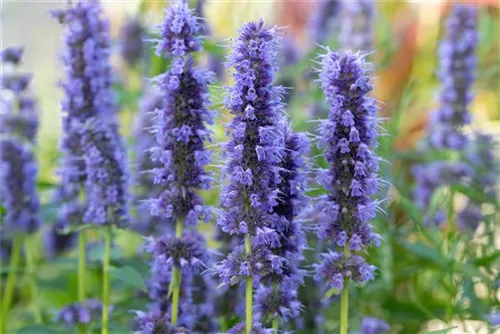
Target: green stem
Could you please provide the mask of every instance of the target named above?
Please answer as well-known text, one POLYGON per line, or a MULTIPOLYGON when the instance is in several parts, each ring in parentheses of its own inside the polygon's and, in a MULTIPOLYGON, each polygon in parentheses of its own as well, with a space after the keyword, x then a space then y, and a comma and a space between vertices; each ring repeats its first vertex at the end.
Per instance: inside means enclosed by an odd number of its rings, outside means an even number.
MULTIPOLYGON (((450 190, 447 215, 449 232, 448 239, 446 243, 447 250, 451 258, 452 246, 452 240, 455 240, 454 235, 456 231, 456 224, 454 214, 455 216, 454 203, 454 197, 455 193, 452 187, 450 187, 450 190)), ((453 294, 451 297, 452 301, 447 304, 446 313, 446 319, 448 323, 451 323, 453 316, 453 305, 455 297, 453 294)), ((449 276, 450 286, 454 288, 453 277, 453 269, 452 269, 449 276)))
MULTIPOLYGON (((246 279, 246 334, 251 334, 252 325, 253 293, 253 277, 249 275, 246 279)), ((250 235, 246 233, 245 238, 245 251, 247 256, 251 254, 251 246, 250 235)))
POLYGON ((102 310, 102 325, 101 334, 108 334, 109 308, 110 290, 109 277, 111 250, 112 230, 112 226, 107 226, 105 233, 105 244, 103 264, 103 280, 102 301, 103 305, 102 310))
MULTIPOLYGON (((340 323, 340 334, 348 334, 348 327, 349 295, 349 279, 345 277, 344 287, 341 294, 341 311, 340 318, 341 316, 340 323)), ((344 248, 344 258, 347 259, 350 255, 349 246, 347 242, 344 248)))
MULTIPOLYGON (((279 318, 277 317, 275 318, 274 318, 272 322, 272 326, 274 334, 277 334, 279 329, 279 318)), ((274 282, 273 283, 273 291, 276 297, 279 298, 278 285, 276 281, 274 282)))
POLYGON ((7 279, 5 284, 5 288, 2 303, 2 310, 1 314, 2 318, 2 326, 0 329, 0 334, 6 334, 7 324, 8 315, 11 304, 15 286, 16 282, 16 278, 20 259, 22 245, 23 241, 21 236, 16 236, 14 238, 11 250, 9 269, 7 279))
POLYGON ((274 318, 276 319, 273 319, 272 323, 272 327, 275 334, 279 333, 278 332, 279 326, 279 322, 278 318, 274 318))
POLYGON ((85 285, 86 251, 86 238, 85 231, 79 231, 78 250, 78 298, 79 302, 83 304, 85 301, 85 285))
MULTIPOLYGON (((179 269, 175 265, 172 272, 173 289, 172 300, 172 310, 171 323, 173 326, 177 326, 179 306, 180 294, 180 289, 181 281, 182 277, 179 269)), ((182 238, 183 227, 182 220, 178 219, 176 223, 176 238, 182 238)))
POLYGON ((34 310, 35 322, 38 324, 42 323, 42 316, 40 307, 38 299, 38 292, 36 276, 36 269, 34 261, 34 255, 31 248, 30 242, 29 241, 25 243, 25 258, 27 269, 27 273, 31 290, 34 310))

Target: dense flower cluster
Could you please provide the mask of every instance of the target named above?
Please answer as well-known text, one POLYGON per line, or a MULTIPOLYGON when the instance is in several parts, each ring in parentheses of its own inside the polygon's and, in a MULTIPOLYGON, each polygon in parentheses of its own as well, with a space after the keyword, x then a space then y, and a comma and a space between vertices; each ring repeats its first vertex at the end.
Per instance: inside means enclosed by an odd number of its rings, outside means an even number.
POLYGON ((182 238, 177 238, 173 235, 164 235, 157 238, 149 238, 146 244, 145 249, 153 255, 152 270, 153 277, 160 277, 168 275, 172 270, 173 266, 180 268, 182 272, 188 275, 198 274, 205 267, 209 260, 209 256, 205 246, 205 240, 201 235, 193 231, 183 232, 182 238))
POLYGON ((462 180, 471 176, 473 171, 471 169, 467 164, 459 162, 455 163, 444 161, 437 161, 422 165, 416 165, 413 170, 413 174, 418 181, 418 183, 414 190, 414 198, 417 205, 421 208, 426 209, 433 193, 438 187, 448 185, 454 183, 458 183, 462 180))
POLYGON ((372 317, 365 317, 362 322, 361 326, 361 330, 360 334, 382 334, 386 333, 390 330, 390 326, 384 321, 380 319, 372 317))
POLYGON ((120 44, 120 52, 121 56, 129 66, 133 66, 141 59, 144 49, 143 39, 145 35, 145 29, 142 23, 139 18, 135 18, 127 17, 127 18, 124 24, 121 28, 119 36, 120 44))
POLYGON ((465 160, 471 171, 471 175, 468 186, 482 192, 484 196, 482 199, 469 198, 464 208, 457 213, 457 224, 460 229, 464 230, 475 231, 481 222, 485 220, 482 211, 483 204, 495 203, 498 195, 498 185, 497 181, 500 174, 500 168, 494 153, 497 146, 497 144, 492 136, 482 133, 476 133, 471 142, 465 154, 465 160))
MULTIPOLYGON (((274 330, 269 328, 264 328, 260 323, 256 322, 254 322, 252 326, 252 328, 250 332, 252 334, 271 334, 275 331, 274 330)), ((247 332, 245 331, 246 327, 245 322, 241 322, 232 327, 227 333, 228 334, 244 334, 247 332)))
POLYGON ((0 197, 2 204, 6 211, 3 221, 2 229, 7 233, 12 233, 16 232, 25 233, 32 233, 38 229, 40 222, 38 214, 39 208, 39 199, 36 189, 38 168, 33 154, 27 145, 15 140, 8 138, 2 138, 0 142, 0 197))
POLYGON ((328 0, 326 1, 322 1, 317 3, 317 7, 310 21, 309 25, 310 35, 312 39, 315 43, 322 44, 327 42, 332 37, 338 26, 337 19, 341 6, 341 2, 337 0, 328 0))
POLYGON ((339 37, 340 43, 344 50, 361 50, 367 52, 373 51, 374 37, 373 23, 375 14, 375 2, 364 0, 355 0, 353 1, 343 1, 341 5, 340 18, 340 27, 341 29, 339 37))
POLYGON ((133 182, 134 190, 134 197, 133 201, 137 211, 132 228, 144 234, 165 231, 165 227, 161 222, 161 218, 152 216, 147 208, 142 205, 143 201, 152 196, 159 196, 162 191, 161 185, 154 184, 149 171, 161 166, 161 164, 153 163, 149 157, 149 149, 155 146, 156 142, 155 138, 150 132, 154 124, 152 116, 155 111, 162 108, 163 98, 159 91, 155 89, 150 89, 143 95, 139 101, 139 109, 134 120, 133 128, 134 142, 134 178, 133 182))
POLYGON ((14 47, 3 50, 1 59, 5 69, 1 77, 1 83, 0 88, 2 91, 1 103, 2 107, 0 114, 0 134, 13 138, 21 142, 26 142, 35 143, 39 123, 36 100, 29 92, 29 86, 32 76, 28 74, 17 73, 13 68, 19 65, 22 59, 23 52, 23 48, 19 47, 14 47))
POLYGON ((287 319, 298 316, 301 305, 297 298, 298 285, 303 282, 304 272, 299 269, 299 263, 302 258, 302 250, 305 246, 305 237, 300 222, 297 217, 306 204, 306 198, 304 194, 307 184, 306 175, 304 171, 306 167, 304 157, 308 152, 308 141, 304 135, 292 132, 290 126, 285 126, 284 131, 285 151, 280 167, 280 176, 282 181, 279 185, 280 194, 278 198, 278 203, 274 208, 273 212, 275 216, 273 228, 277 231, 280 237, 280 246, 272 250, 274 254, 284 259, 281 271, 271 273, 266 281, 271 281, 273 286, 260 286, 256 294, 256 316, 267 321, 275 319, 287 319))
POLYGON ((268 246, 279 247, 279 234, 272 226, 274 218, 271 211, 278 203, 279 164, 284 150, 283 136, 279 124, 282 120, 279 88, 272 85, 276 68, 276 57, 278 41, 276 28, 266 28, 261 21, 247 23, 240 31, 240 35, 233 46, 233 50, 229 57, 229 64, 235 68, 234 77, 235 85, 229 88, 226 106, 234 116, 229 126, 232 135, 231 140, 225 145, 228 161, 223 171, 230 181, 222 189, 221 204, 225 209, 219 217, 218 224, 225 233, 251 236, 251 254, 247 256, 243 247, 238 247, 218 266, 217 271, 224 282, 234 284, 243 278, 252 275, 258 279, 273 272, 280 273, 283 261, 281 257, 273 255, 268 246))
POLYGON ((153 310, 146 313, 139 311, 137 313, 136 322, 138 333, 143 334, 155 334, 159 333, 164 334, 178 334, 189 333, 188 329, 181 327, 175 327, 170 324, 170 320, 168 314, 160 312, 159 310, 153 310))
POLYGON ((128 222, 128 192, 126 162, 126 158, 120 138, 115 128, 106 123, 100 123, 95 119, 89 119, 85 125, 81 130, 81 146, 84 153, 84 160, 86 168, 86 197, 87 206, 84 218, 84 222, 100 225, 114 225, 122 227, 128 222))
POLYGON ((475 49, 478 40, 477 25, 477 9, 471 5, 457 5, 452 7, 452 11, 447 21, 447 35, 442 41, 439 49, 440 63, 439 77, 442 85, 440 97, 440 107, 431 115, 430 145, 435 148, 444 148, 456 150, 464 149, 468 140, 462 130, 463 125, 471 123, 471 117, 468 106, 473 97, 471 90, 475 75, 476 63, 475 49))
POLYGON ((165 94, 163 108, 156 111, 154 118, 154 131, 158 145, 151 149, 151 159, 154 164, 160 166, 151 170, 155 184, 159 184, 165 189, 158 197, 147 201, 152 215, 162 217, 164 221, 173 225, 178 219, 182 219, 183 224, 195 226, 199 220, 209 220, 211 210, 203 205, 203 200, 195 191, 209 187, 210 177, 204 168, 210 162, 210 153, 204 149, 204 142, 209 139, 210 133, 205 124, 212 122, 212 115, 206 108, 208 101, 207 85, 212 78, 207 72, 193 68, 193 59, 188 56, 184 58, 174 58, 170 71, 157 78, 158 83, 165 94))
POLYGON ((4 49, 0 53, 0 59, 2 63, 6 63, 6 64, 10 63, 14 65, 18 65, 21 62, 24 51, 24 47, 12 47, 4 49))
POLYGON ((180 56, 184 56, 189 53, 195 52, 201 50, 201 41, 199 36, 202 32, 202 26, 199 21, 198 17, 194 16, 187 3, 177 0, 174 4, 165 11, 165 17, 160 27, 160 39, 157 40, 156 50, 158 55, 165 53, 167 55, 180 56))
POLYGON ((211 321, 213 309, 193 304, 193 299, 196 295, 194 284, 196 275, 210 263, 210 255, 206 248, 204 238, 192 229, 200 220, 207 221, 211 218, 211 209, 205 205, 198 191, 209 187, 211 177, 204 168, 210 161, 210 154, 205 148, 204 143, 210 140, 210 132, 206 125, 212 123, 212 114, 207 108, 209 101, 208 85, 213 81, 213 75, 209 72, 195 68, 193 58, 189 53, 201 50, 200 37, 201 27, 198 19, 183 1, 175 1, 166 12, 160 33, 161 40, 157 40, 157 54, 171 58, 169 71, 153 79, 163 93, 161 104, 152 111, 152 132, 156 140, 156 145, 149 148, 151 163, 148 173, 152 178, 155 191, 149 194, 154 197, 144 201, 152 216, 157 217, 166 228, 160 228, 163 232, 176 226, 176 235, 172 233, 148 240, 145 248, 153 255, 151 266, 150 311, 158 310, 163 313, 172 313, 174 306, 179 312, 178 324, 193 330, 207 326, 207 318, 211 321), (172 301, 172 288, 179 292, 180 304, 175 306, 172 301), (180 234, 184 227, 188 230, 180 234))
POLYGON ((367 96, 373 87, 365 69, 366 65, 362 54, 347 52, 342 55, 331 51, 322 57, 321 83, 331 109, 328 119, 322 122, 320 129, 320 142, 326 149, 325 156, 330 168, 320 173, 318 181, 329 193, 319 199, 320 223, 318 234, 319 238, 329 241, 336 246, 344 248, 344 251, 330 252, 322 255, 321 262, 316 268, 316 277, 328 282, 329 288, 342 289, 345 277, 349 277, 360 284, 374 278, 375 267, 367 264, 362 257, 350 253, 364 250, 371 244, 379 244, 380 236, 372 231, 369 221, 375 217, 379 202, 370 198, 377 193, 380 181, 377 175, 379 161, 372 151, 378 135, 376 113, 378 108, 375 100, 367 96))
POLYGON ((62 59, 65 71, 65 77, 61 83, 64 93, 64 98, 61 106, 63 113, 62 124, 63 132, 60 144, 62 155, 58 172, 61 177, 61 185, 56 199, 63 202, 60 220, 69 225, 81 223, 83 214, 84 206, 81 202, 80 195, 85 186, 86 174, 81 130, 89 119, 94 118, 112 123, 116 122, 114 118, 115 110, 112 91, 112 73, 109 61, 110 52, 109 29, 109 23, 101 16, 101 9, 98 1, 79 1, 67 9, 54 11, 53 15, 65 26, 64 35, 64 49, 62 53, 62 59), (80 211, 80 218, 76 215, 72 215, 76 220, 66 220, 69 212, 73 213, 80 211))
POLYGON ((102 311, 102 303, 98 300, 93 299, 85 302, 84 304, 78 303, 71 304, 66 306, 56 313, 55 322, 62 323, 69 327, 72 327, 76 325, 87 325, 92 321, 100 318, 102 311))

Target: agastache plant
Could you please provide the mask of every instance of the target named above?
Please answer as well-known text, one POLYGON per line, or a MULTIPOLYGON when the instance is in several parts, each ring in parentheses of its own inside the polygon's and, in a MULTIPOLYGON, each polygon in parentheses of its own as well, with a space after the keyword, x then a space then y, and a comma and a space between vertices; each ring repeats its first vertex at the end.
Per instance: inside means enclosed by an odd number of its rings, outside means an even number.
POLYGON ((460 5, 454 5, 447 21, 447 35, 441 42, 439 49, 440 68, 438 73, 442 86, 439 98, 440 108, 431 114, 430 135, 430 144, 432 148, 440 149, 461 150, 465 148, 468 141, 466 136, 463 132, 463 126, 471 123, 471 115, 468 109, 469 104, 472 100, 473 96, 471 88, 474 82, 476 65, 477 61, 475 51, 478 40, 477 25, 477 10, 474 6, 460 5))
POLYGON ((309 25, 309 34, 311 38, 315 43, 322 44, 327 42, 334 34, 338 27, 338 20, 336 20, 339 14, 342 5, 340 1, 336 0, 328 0, 326 1, 322 1, 317 3, 317 7, 311 18, 309 25))
POLYGON ((31 75, 20 73, 18 67, 21 63, 24 49, 16 47, 6 49, 1 52, 2 68, 1 87, 1 101, 2 109, 0 113, 0 201, 6 212, 0 228, 0 234, 11 243, 9 267, 14 269, 9 271, 2 296, 0 328, 0 333, 4 334, 7 330, 7 321, 13 297, 19 263, 23 247, 25 260, 27 268, 26 272, 33 300, 35 321, 40 324, 42 320, 42 313, 37 301, 38 295, 36 280, 32 279, 36 270, 34 262, 34 251, 31 240, 31 235, 39 229, 40 222, 39 213, 40 201, 36 190, 37 184, 38 167, 34 153, 34 147, 39 124, 36 101, 29 92, 29 85, 31 81, 31 75))
POLYGON ((343 54, 329 51, 321 57, 320 81, 330 107, 329 117, 321 123, 319 134, 320 142, 325 149, 325 157, 329 165, 328 169, 320 173, 318 180, 328 193, 319 198, 318 208, 321 212, 318 237, 328 242, 333 249, 320 255, 321 262, 316 265, 316 279, 326 281, 330 295, 341 291, 341 334, 346 334, 348 330, 348 291, 350 282, 363 284, 374 278, 375 266, 368 264, 362 255, 371 244, 379 245, 380 236, 373 232, 369 222, 376 216, 380 201, 371 198, 377 193, 380 181, 377 175, 379 161, 374 152, 378 131, 376 114, 378 109, 376 100, 367 95, 373 89, 363 54, 359 52, 355 53, 348 51, 343 54))
MULTIPOLYGON (((210 208, 206 206, 197 191, 208 188, 211 178, 205 168, 210 160, 210 154, 205 148, 204 143, 210 140, 210 132, 206 126, 212 122, 212 113, 206 108, 209 103, 208 85, 213 81, 211 73, 194 67, 194 63, 191 53, 201 50, 201 26, 198 19, 185 3, 177 0, 165 13, 165 17, 160 27, 160 37, 157 41, 156 49, 158 55, 164 55, 172 61, 168 71, 154 79, 163 93, 163 106, 154 112, 154 121, 153 132, 156 137, 157 145, 151 149, 151 161, 156 167, 150 171, 155 184, 162 186, 162 192, 156 197, 145 201, 152 215, 161 218, 163 223, 175 230, 175 234, 162 236, 156 239, 150 239, 146 249, 153 254, 152 271, 153 299, 166 299, 172 302, 166 307, 162 307, 161 311, 170 313, 170 323, 175 328, 180 321, 183 326, 193 327, 193 310, 190 303, 193 275, 198 274, 207 265, 209 258, 204 239, 194 228, 200 220, 207 221, 211 218, 210 208), (168 282, 168 290, 163 289, 168 282)), ((154 311, 154 305, 159 303, 153 303, 150 313, 154 311)))
POLYGON ((164 232, 166 228, 159 217, 155 217, 150 214, 148 208, 143 206, 142 202, 152 196, 158 196, 162 191, 162 186, 154 183, 148 171, 156 167, 161 166, 161 163, 153 163, 149 156, 149 150, 156 145, 155 136, 151 133, 154 123, 153 116, 156 110, 162 109, 163 99, 162 94, 156 89, 148 89, 140 99, 138 104, 139 109, 135 117, 133 126, 134 144, 134 177, 133 182, 134 192, 133 200, 136 212, 136 218, 130 227, 145 235, 156 234, 164 232))
POLYGON ((373 50, 374 38, 374 30, 373 26, 375 13, 376 2, 367 0, 355 0, 353 1, 344 1, 341 3, 340 18, 340 30, 339 41, 343 50, 360 50, 366 52, 370 52, 373 50))
POLYGON ((304 194, 307 186, 306 167, 305 157, 308 153, 308 141, 305 135, 293 132, 290 126, 285 125, 283 130, 284 136, 285 149, 280 167, 280 178, 278 204, 274 207, 273 212, 275 216, 273 228, 280 234, 280 246, 272 249, 273 253, 285 259, 281 273, 272 273, 269 280, 270 284, 260 286, 256 293, 256 303, 255 307, 256 318, 272 322, 274 331, 278 331, 280 321, 287 321, 298 316, 302 305, 298 299, 298 285, 303 283, 304 271, 300 269, 300 262, 302 258, 302 251, 305 246, 305 236, 298 216, 305 207, 307 198, 304 194))
MULTIPOLYGON (((440 69, 438 74, 442 85, 439 97, 440 107, 431 114, 428 142, 424 143, 424 147, 442 151, 446 150, 453 160, 440 160, 427 165, 417 165, 414 170, 414 175, 417 181, 414 193, 417 203, 422 210, 427 210, 432 195, 437 188, 446 186, 450 188, 449 202, 452 207, 454 200, 452 184, 465 184, 475 177, 472 166, 463 155, 464 150, 473 148, 471 141, 464 131, 464 127, 471 122, 472 116, 467 108, 473 97, 471 88, 475 77, 476 61, 475 51, 478 39, 477 32, 477 11, 475 7, 464 5, 454 5, 447 20, 447 34, 442 41, 439 49, 440 61, 440 69)), ((440 209, 431 217, 425 216, 426 222, 430 225, 439 225, 447 220, 451 226, 456 219, 440 209)), ((479 218, 477 208, 469 207, 458 218, 462 221, 479 218)))
MULTIPOLYGON (((62 104, 63 116, 63 134, 61 145, 63 155, 60 171, 62 182, 60 197, 64 204, 61 214, 70 217, 81 217, 75 212, 81 212, 82 222, 105 227, 105 246, 103 266, 103 283, 102 334, 108 333, 109 309, 109 270, 110 252, 113 226, 123 227, 128 222, 128 190, 124 148, 119 134, 112 89, 112 71, 109 58, 110 54, 109 22, 102 17, 101 9, 98 1, 79 1, 67 9, 54 11, 53 14, 65 27, 64 37, 65 47, 62 57, 66 73, 61 85, 65 94, 62 104)), ((79 266, 78 270, 79 292, 79 302, 82 308, 85 301, 85 232, 81 230, 79 238, 79 266)), ((84 326, 79 326, 79 331, 85 331, 84 326)))
POLYGON ((224 284, 236 284, 242 281, 246 281, 246 307, 245 330, 247 334, 260 328, 260 324, 252 323, 253 299, 253 284, 264 280, 269 275, 282 273, 285 259, 273 253, 272 248, 280 247, 280 236, 274 225, 273 209, 278 203, 281 162, 284 151, 283 135, 279 125, 283 118, 280 100, 281 89, 273 85, 277 68, 276 58, 279 40, 276 27, 269 28, 265 26, 263 21, 246 23, 240 30, 240 34, 232 46, 232 51, 228 58, 228 64, 234 68, 234 86, 228 88, 226 107, 234 117, 228 128, 231 138, 223 147, 227 154, 227 162, 223 172, 229 182, 222 188, 221 201, 224 210, 219 216, 218 224, 224 232, 244 237, 244 244, 237 247, 222 261, 214 268, 224 284))

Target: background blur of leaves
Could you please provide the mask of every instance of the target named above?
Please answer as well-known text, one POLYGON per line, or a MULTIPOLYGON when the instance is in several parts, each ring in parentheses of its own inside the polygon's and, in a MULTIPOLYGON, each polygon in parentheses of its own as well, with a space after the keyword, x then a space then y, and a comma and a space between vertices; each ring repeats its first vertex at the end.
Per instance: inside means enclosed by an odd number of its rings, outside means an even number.
MULTIPOLYGON (((420 214, 411 202, 409 170, 414 158, 413 153, 420 139, 424 136, 429 113, 435 108, 439 85, 436 75, 438 41, 443 32, 443 20, 451 3, 445 2, 380 1, 377 5, 375 48, 375 96, 383 102, 382 116, 389 118, 385 125, 389 135, 381 140, 380 154, 393 165, 383 167, 383 174, 393 184, 388 193, 388 215, 379 218, 376 225, 385 239, 381 248, 373 252, 374 261, 380 269, 377 280, 363 289, 357 289, 353 306, 362 314, 371 314, 389 320, 395 333, 416 333, 422 329, 422 324, 432 319, 442 319, 451 302, 455 305, 453 311, 459 320, 464 318, 482 320, 490 308, 500 307, 496 290, 476 282, 492 282, 492 275, 498 272, 500 254, 498 234, 489 255, 471 262, 461 261, 457 266, 441 250, 440 244, 433 244, 439 231, 422 231, 420 214), (461 291, 458 297, 454 286, 443 287, 442 272, 459 272, 461 291), (497 271, 487 272, 496 265, 497 271), (480 279, 480 275, 487 275, 488 279, 480 279), (483 297, 492 291, 491 298, 483 297)), ((3 46, 26 45, 24 69, 34 73, 33 87, 40 101, 42 111, 38 155, 40 166, 40 190, 43 197, 57 180, 54 172, 58 155, 57 141, 60 131, 60 108, 61 92, 56 85, 62 74, 57 55, 61 44, 61 29, 47 11, 63 4, 54 2, 4 2, 1 20, 3 46)), ((243 22, 258 18, 286 27, 282 32, 297 43, 301 57, 300 61, 280 71, 280 80, 286 77, 293 83, 294 91, 288 110, 297 129, 312 131, 312 125, 306 121, 319 115, 311 112, 313 104, 323 101, 310 70, 314 64, 312 60, 320 49, 310 40, 308 23, 318 4, 312 1, 207 1, 205 13, 212 35, 206 42, 206 51, 219 57, 227 51, 223 47, 243 22)), ((481 37, 478 49, 479 68, 475 88, 476 97, 471 108, 474 118, 473 127, 500 136, 500 14, 498 1, 469 1, 479 7, 479 32, 481 37)), ((39 259, 41 265, 39 275, 44 307, 55 310, 76 298, 76 279, 73 271, 74 259, 70 257, 51 261, 39 259)), ((117 70, 117 95, 122 107, 122 130, 131 143, 132 121, 141 91, 142 74, 126 68, 117 56, 114 60, 117 70)), ((162 8, 166 4, 159 1, 143 2, 104 2, 105 9, 112 21, 112 30, 115 37, 127 15, 135 15, 140 10, 144 20, 151 28, 161 20, 162 8)), ((130 266, 147 276, 147 265, 133 257, 142 240, 131 232, 121 232, 116 241, 123 251, 116 255, 116 265, 123 269, 130 266)), ((144 301, 136 300, 131 292, 140 283, 115 280, 113 285, 114 301, 117 305, 116 318, 131 318, 128 309, 143 309, 144 301)), ((325 328, 335 328, 338 309, 334 304, 326 314, 325 328)), ((88 276, 90 284, 97 294, 99 277, 96 258, 88 276)), ((56 208, 44 205, 43 218, 47 223, 53 219, 56 208)), ((204 195, 210 204, 218 204, 218 194, 216 189, 204 195)), ((220 107, 220 89, 213 87, 214 108, 220 107)), ((214 128, 216 141, 224 140, 223 126, 214 128)), ((164 66, 157 61, 148 75, 158 74, 164 66)), ((21 323, 28 312, 19 307, 16 319, 21 323)), ((333 34, 326 44, 334 47, 338 42, 333 34)), ((114 333, 120 333, 128 323, 117 324, 114 333)), ((218 124, 226 117, 220 116, 218 124)))

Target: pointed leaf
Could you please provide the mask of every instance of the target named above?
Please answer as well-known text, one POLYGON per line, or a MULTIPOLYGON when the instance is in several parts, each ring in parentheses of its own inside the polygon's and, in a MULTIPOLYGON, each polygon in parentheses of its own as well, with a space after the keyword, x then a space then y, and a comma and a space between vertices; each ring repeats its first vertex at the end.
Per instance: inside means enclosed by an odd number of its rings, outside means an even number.
POLYGON ((121 281, 129 286, 145 292, 147 291, 147 289, 141 274, 134 268, 130 266, 126 266, 122 267, 111 267, 110 272, 111 277, 121 281))

